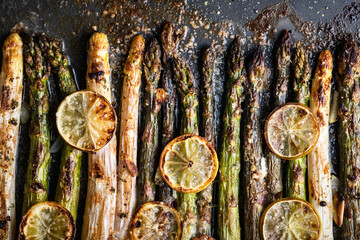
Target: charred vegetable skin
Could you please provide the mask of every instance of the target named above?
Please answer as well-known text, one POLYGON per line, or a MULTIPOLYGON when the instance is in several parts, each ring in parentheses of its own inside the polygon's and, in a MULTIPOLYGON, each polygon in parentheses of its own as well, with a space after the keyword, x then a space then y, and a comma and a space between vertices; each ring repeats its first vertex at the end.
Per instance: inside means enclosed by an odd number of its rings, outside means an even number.
POLYGON ((260 218, 266 206, 267 196, 266 175, 268 171, 267 164, 263 150, 263 143, 260 106, 261 102, 261 93, 263 90, 264 83, 267 79, 267 69, 265 65, 263 54, 260 47, 255 53, 248 66, 248 79, 249 79, 247 92, 249 101, 249 108, 247 114, 247 122, 245 127, 244 154, 244 185, 245 190, 244 213, 244 239, 252 240, 256 240, 260 239, 260 233, 259 229, 260 223, 260 218))
MULTIPOLYGON (((275 57, 276 67, 275 65, 276 83, 275 102, 276 106, 280 105, 285 104, 287 100, 288 88, 290 78, 291 62, 291 50, 292 44, 289 31, 285 30, 282 34, 276 50, 275 57)), ((268 164, 268 181, 267 185, 269 193, 268 196, 268 200, 271 202, 278 199, 282 197, 283 188, 282 183, 282 163, 280 159, 272 153, 270 151, 268 158, 269 159, 268 164)))
MULTIPOLYGON (((176 56, 173 63, 174 69, 174 79, 176 83, 177 87, 177 91, 180 97, 181 105, 181 134, 192 134, 199 135, 198 126, 198 120, 197 111, 198 103, 196 95, 196 91, 194 85, 194 77, 188 64, 180 57, 176 56)), ((196 194, 189 194, 179 193, 179 201, 177 210, 178 210, 183 220, 182 240, 187 240, 195 237, 197 229, 196 223, 198 217, 196 201, 196 194)))
MULTIPOLYGON (((175 33, 173 26, 170 22, 165 22, 161 35, 161 41, 163 53, 162 59, 163 63, 163 71, 161 79, 161 83, 162 87, 166 94, 166 101, 162 107, 162 127, 163 129, 162 134, 161 147, 163 148, 174 138, 175 132, 175 122, 176 114, 175 116, 176 98, 176 86, 174 85, 173 78, 172 60, 177 46, 178 41, 178 37, 175 33)), ((174 207, 176 191, 172 190, 165 182, 159 173, 158 176, 155 183, 159 186, 158 196, 159 194, 159 200, 167 203, 174 207)))
MULTIPOLYGON (((67 144, 62 149, 59 178, 56 190, 55 201, 59 203, 71 212, 72 216, 76 221, 80 189, 80 176, 82 156, 82 151, 78 150, 67 144)), ((39 38, 39 44, 47 60, 51 65, 52 72, 57 76, 62 96, 65 97, 70 94, 77 91, 76 83, 68 63, 68 59, 62 50, 62 41, 57 39, 50 39, 43 33, 39 38)))
POLYGON ((30 35, 24 33, 23 37, 24 45, 25 72, 29 81, 30 89, 30 103, 31 119, 29 132, 30 140, 30 149, 24 189, 23 214, 33 205, 38 202, 46 201, 48 197, 48 180, 49 168, 51 160, 50 151, 50 142, 49 119, 48 115, 49 111, 48 94, 48 80, 50 73, 50 65, 46 63, 39 46, 30 35))
POLYGON ((13 33, 5 39, 2 50, 3 56, 0 80, 1 97, 0 100, 0 150, 0 239, 5 240, 10 240, 15 239, 16 229, 16 215, 15 206, 16 202, 15 187, 17 150, 19 142, 19 131, 23 84, 23 43, 20 37, 17 33, 13 33))
POLYGON ((156 40, 152 40, 145 54, 144 59, 143 69, 146 82, 145 89, 144 104, 143 102, 144 110, 143 117, 145 120, 144 126, 145 125, 141 140, 141 151, 139 171, 140 171, 138 182, 138 198, 139 204, 155 200, 155 185, 154 181, 155 165, 159 142, 159 113, 162 102, 164 102, 166 96, 162 89, 157 89, 160 77, 161 69, 161 52, 159 44, 156 40))
MULTIPOLYGON (((308 106, 310 97, 309 84, 311 74, 307 56, 299 41, 296 46, 296 50, 295 57, 293 62, 294 80, 294 90, 296 97, 296 102, 303 104, 308 106)), ((306 184, 305 179, 307 168, 306 156, 302 157, 302 158, 287 162, 286 192, 286 197, 293 197, 300 198, 306 200, 307 193, 306 188, 306 184)))
MULTIPOLYGON (((215 123, 214 108, 215 110, 214 102, 213 75, 214 66, 215 58, 215 51, 211 45, 210 47, 205 50, 204 56, 202 70, 204 89, 204 93, 202 97, 203 105, 203 125, 204 127, 202 135, 204 136, 207 141, 211 143, 214 148, 215 146, 215 123)), ((212 204, 213 194, 213 184, 210 184, 207 188, 202 191, 197 195, 198 199, 197 202, 199 215, 198 228, 198 233, 202 235, 211 235, 212 204)))
POLYGON ((341 173, 341 179, 342 192, 345 198, 345 211, 342 228, 342 239, 353 240, 360 239, 360 222, 359 218, 360 200, 359 198, 360 194, 359 180, 360 168, 360 149, 359 147, 360 137, 359 133, 360 129, 360 90, 359 86, 360 82, 360 49, 353 38, 347 40, 339 52, 338 59, 338 66, 337 71, 338 73, 340 101, 339 105, 340 107, 339 111, 340 119, 339 140, 340 152, 342 161, 340 165, 341 173))
POLYGON ((240 161, 241 157, 240 152, 240 134, 241 104, 243 96, 245 77, 244 60, 242 52, 240 38, 236 38, 230 49, 230 56, 228 66, 228 70, 229 78, 227 84, 228 93, 226 97, 225 111, 223 121, 224 125, 223 132, 223 139, 221 147, 220 158, 219 187, 219 192, 218 235, 220 240, 232 240, 241 239, 241 233, 239 209, 239 197, 240 175, 240 161))

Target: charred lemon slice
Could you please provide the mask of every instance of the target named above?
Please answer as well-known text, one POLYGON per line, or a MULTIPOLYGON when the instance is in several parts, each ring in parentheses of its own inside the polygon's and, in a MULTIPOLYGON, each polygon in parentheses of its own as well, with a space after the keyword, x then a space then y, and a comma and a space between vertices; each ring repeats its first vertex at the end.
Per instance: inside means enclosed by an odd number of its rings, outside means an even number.
POLYGON ((56 115, 56 122, 58 130, 63 139, 70 145, 78 149, 85 151, 92 152, 100 150, 103 147, 109 142, 115 133, 117 122, 116 114, 114 109, 106 98, 99 94, 91 91, 84 90, 73 93, 64 99, 58 108, 56 115))
POLYGON ((74 220, 70 212, 58 203, 48 201, 39 203, 32 206, 24 216, 20 224, 19 235, 19 240, 72 240, 75 236, 75 225, 74 220))
POLYGON ((309 108, 304 105, 296 103, 289 103, 274 110, 269 116, 265 125, 265 139, 271 151, 277 156, 282 159, 289 160, 293 160, 302 157, 311 151, 318 141, 319 135, 319 126, 316 118, 309 108))
POLYGON ((173 208, 162 202, 149 202, 140 206, 137 211, 132 221, 131 228, 131 240, 145 240, 149 239, 154 240, 161 239, 176 240, 180 239, 181 235, 181 218, 178 212, 173 208))
POLYGON ((186 193, 196 193, 201 191, 207 187, 215 178, 218 170, 218 160, 216 152, 210 143, 203 138, 196 135, 189 134, 178 137, 174 139, 166 146, 161 155, 160 160, 160 171, 165 182, 172 188, 179 192, 186 193))
POLYGON ((320 217, 311 204, 301 199, 289 198, 281 199, 271 204, 264 212, 261 219, 261 232, 263 240, 271 240, 275 239, 280 240, 299 240, 303 239, 312 240, 318 240, 320 235, 321 225, 320 217))

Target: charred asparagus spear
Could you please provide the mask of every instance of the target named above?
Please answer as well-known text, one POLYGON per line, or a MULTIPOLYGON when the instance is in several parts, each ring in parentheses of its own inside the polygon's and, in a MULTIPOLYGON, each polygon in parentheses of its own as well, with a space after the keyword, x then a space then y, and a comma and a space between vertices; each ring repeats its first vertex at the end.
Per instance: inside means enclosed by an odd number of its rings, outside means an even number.
POLYGON ((3 55, 2 68, 0 78, 0 88, 2 92, 0 100, 0 140, 1 144, 0 151, 0 219, 1 226, 0 231, 0 239, 9 240, 15 239, 16 229, 15 194, 15 175, 17 152, 19 129, 21 103, 22 99, 23 79, 23 43, 20 37, 17 33, 12 33, 5 41, 3 47, 3 55))
MULTIPOLYGON (((309 82, 311 74, 307 56, 299 41, 297 44, 295 56, 293 64, 294 76, 294 91, 296 94, 296 101, 307 106, 309 102, 310 93, 309 88, 309 82)), ((302 158, 287 162, 286 192, 286 197, 293 197, 300 198, 306 200, 307 193, 306 190, 306 184, 305 180, 307 167, 306 156, 302 157, 302 158)))
POLYGON ((139 100, 140 85, 142 70, 143 54, 145 46, 145 40, 142 35, 138 35, 133 38, 131 43, 128 56, 124 68, 124 77, 122 93, 120 130, 119 149, 117 196, 116 209, 115 229, 118 233, 120 239, 126 239, 130 238, 130 224, 136 205, 136 182, 137 168, 136 164, 137 158, 137 148, 139 100))
MULTIPOLYGON (((76 221, 80 189, 80 176, 82 156, 82 151, 76 149, 67 144, 65 144, 62 151, 59 177, 56 191, 55 200, 69 210, 76 221)), ((68 63, 68 59, 62 50, 62 41, 57 39, 50 39, 43 33, 39 38, 39 44, 47 60, 51 65, 52 71, 56 74, 62 96, 65 97, 70 94, 77 91, 75 80, 68 63)))
POLYGON ((138 200, 139 204, 155 200, 155 186, 154 182, 155 164, 159 142, 159 114, 161 103, 166 99, 165 92, 161 89, 157 89, 160 77, 161 69, 161 52, 159 44, 155 38, 150 44, 144 56, 144 72, 146 83, 144 101, 144 111, 143 118, 145 119, 144 126, 144 131, 141 140, 141 149, 139 174, 138 183, 138 200))
MULTIPOLYGON (((85 211, 83 219, 82 234, 82 239, 108 239, 114 232, 114 225, 116 202, 116 137, 113 137, 111 141, 102 149, 95 153, 90 153, 88 157, 88 181, 85 211)), ((109 45, 107 37, 104 33, 97 33, 92 35, 89 41, 86 81, 87 89, 101 94, 111 102, 110 74, 109 55, 109 45)))
POLYGON ((245 131, 244 152, 244 184, 246 191, 245 190, 244 213, 244 223, 245 225, 244 238, 250 240, 256 240, 260 239, 259 227, 261 215, 266 206, 267 187, 266 186, 266 176, 268 171, 266 159, 262 148, 263 144, 260 107, 261 97, 264 82, 267 81, 267 69, 265 65, 263 54, 260 48, 259 48, 251 60, 248 67, 248 77, 249 81, 248 85, 249 107, 245 131))
POLYGON ((24 191, 23 214, 34 204, 41 201, 46 201, 48 197, 48 181, 49 167, 51 162, 50 149, 50 138, 49 119, 48 115, 49 111, 48 92, 48 80, 50 73, 50 65, 46 63, 39 46, 30 35, 24 34, 23 40, 24 44, 25 72, 29 80, 30 90, 30 97, 31 119, 29 132, 30 138, 30 148, 28 165, 25 182, 24 191))
MULTIPOLYGON (((196 90, 194 86, 194 77, 190 68, 184 60, 178 56, 176 56, 173 63, 174 69, 174 79, 176 83, 177 87, 177 91, 180 97, 181 107, 181 134, 193 134, 198 135, 198 120, 197 111, 198 103, 196 94, 196 90)), ((189 240, 196 236, 197 225, 196 227, 198 216, 196 202, 196 194, 193 193, 189 194, 180 193, 179 196, 178 210, 183 220, 182 240, 189 240)))
MULTIPOLYGON (((275 102, 276 106, 281 105, 286 103, 287 99, 288 86, 290 78, 291 62, 291 48, 292 44, 289 31, 285 30, 282 34, 278 47, 276 50, 276 66, 275 70, 276 78, 276 85, 275 102)), ((268 154, 268 181, 267 185, 268 189, 268 200, 271 202, 278 199, 282 197, 283 186, 282 185, 282 163, 280 159, 272 153, 270 151, 268 154)))
POLYGON ((329 50, 325 50, 320 53, 314 77, 312 83, 310 101, 310 108, 317 118, 320 130, 319 140, 314 148, 308 155, 308 172, 309 198, 310 202, 318 212, 321 219, 322 226, 320 239, 328 240, 333 239, 332 214, 332 199, 331 176, 331 166, 329 154, 329 123, 330 105, 331 83, 333 63, 333 59, 329 50))
POLYGON ((225 109, 223 121, 224 126, 223 131, 223 137, 220 155, 219 200, 218 204, 219 204, 218 222, 219 226, 218 231, 219 240, 237 240, 241 238, 241 232, 239 214, 239 197, 240 175, 240 162, 241 158, 240 151, 240 135, 241 103, 243 96, 243 87, 245 79, 244 63, 244 59, 242 54, 240 38, 236 38, 230 49, 230 55, 228 67, 229 78, 228 82, 225 109))
MULTIPOLYGON (((163 70, 161 82, 162 87, 166 94, 166 101, 162 108, 163 110, 163 122, 162 127, 163 127, 161 147, 163 148, 174 138, 175 130, 175 124, 176 88, 173 82, 173 72, 171 63, 173 58, 174 53, 176 49, 178 41, 178 36, 175 34, 173 26, 169 21, 164 24, 163 30, 161 34, 161 39, 163 54, 163 70)), ((174 205, 177 192, 169 187, 162 178, 158 171, 155 183, 159 186, 159 200, 167 203, 171 205, 174 205)))
MULTIPOLYGON (((204 93, 202 97, 204 109, 203 110, 203 124, 204 128, 202 134, 205 138, 208 141, 215 147, 215 126, 214 110, 215 108, 214 103, 213 76, 212 76, 214 67, 215 55, 215 51, 211 45, 210 47, 205 50, 204 56, 202 70, 204 89, 204 93)), ((207 188, 202 191, 197 195, 198 199, 197 202, 199 215, 198 228, 198 233, 202 235, 211 235, 212 204, 213 194, 213 184, 210 184, 207 188)))
POLYGON ((340 152, 342 160, 340 164, 342 192, 345 198, 345 211, 342 228, 342 239, 351 240, 360 239, 360 221, 359 217, 360 201, 359 197, 360 193, 359 181, 360 157, 360 150, 359 145, 360 137, 359 133, 360 129, 360 90, 359 86, 360 82, 360 51, 357 42, 352 38, 347 41, 339 52, 338 59, 338 66, 337 70, 339 78, 340 109, 339 110, 340 119, 339 140, 340 152))

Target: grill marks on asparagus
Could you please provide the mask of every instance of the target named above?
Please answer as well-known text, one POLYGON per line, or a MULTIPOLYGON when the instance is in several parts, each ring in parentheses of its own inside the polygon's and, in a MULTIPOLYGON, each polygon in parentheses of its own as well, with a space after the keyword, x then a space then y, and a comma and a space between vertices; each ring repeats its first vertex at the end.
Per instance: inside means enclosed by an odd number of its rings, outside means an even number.
MULTIPOLYGON (((175 33, 173 26, 170 22, 165 22, 161 35, 161 41, 163 53, 162 59, 163 63, 163 70, 161 78, 161 84, 166 94, 166 101, 162 107, 162 132, 161 147, 163 148, 174 138, 175 134, 175 130, 176 116, 175 112, 176 106, 176 87, 173 81, 173 77, 172 60, 178 44, 178 37, 175 33)), ((174 206, 177 193, 176 191, 171 189, 164 181, 158 172, 156 179, 156 183, 159 187, 158 196, 159 194, 159 200, 167 203, 174 206)))
MULTIPOLYGON (((274 95, 275 105, 282 105, 286 103, 287 99, 288 91, 288 87, 290 79, 291 65, 291 53, 292 43, 290 34, 287 30, 283 30, 276 52, 275 60, 276 66, 275 64, 276 87, 275 86, 276 91, 274 95)), ((268 158, 268 180, 267 187, 269 192, 268 197, 269 203, 282 197, 283 188, 282 183, 282 161, 272 153, 269 151, 268 158)))
MULTIPOLYGON (((189 66, 183 59, 178 56, 176 56, 173 63, 174 73, 174 79, 177 86, 177 91, 180 97, 181 107, 181 134, 192 134, 199 135, 198 126, 198 120, 197 111, 198 103, 196 95, 196 91, 194 85, 194 77, 191 70, 189 66)), ((184 240, 189 240, 196 236, 197 230, 197 225, 198 216, 196 202, 196 194, 192 193, 189 194, 179 193, 179 197, 178 210, 181 216, 183 221, 182 238, 184 240)))
MULTIPOLYGON (((202 136, 215 147, 215 123, 214 108, 215 110, 214 101, 213 76, 214 65, 215 59, 215 51, 211 45, 205 50, 204 54, 203 65, 201 70, 203 79, 203 93, 202 97, 203 107, 203 127, 202 136)), ((213 184, 211 183, 207 188, 200 192, 197 196, 198 198, 197 203, 199 215, 198 230, 198 234, 211 236, 212 203, 213 195, 213 184)))
POLYGON ((165 100, 166 97, 163 89, 158 89, 161 70, 161 52, 159 44, 155 38, 150 44, 146 52, 145 52, 143 68, 145 79, 146 80, 143 106, 144 112, 143 110, 144 125, 144 129, 141 140, 141 151, 138 184, 138 200, 139 204, 155 200, 155 189, 154 176, 156 160, 158 156, 159 134, 159 116, 161 105, 165 100))
MULTIPOLYGON (((114 138, 103 148, 97 152, 88 154, 88 182, 86 202, 82 230, 82 239, 107 239, 114 233, 114 226, 116 202, 116 138, 114 138)), ((110 77, 109 52, 109 45, 107 37, 104 33, 94 33, 89 40, 88 59, 86 78, 87 89, 101 94, 111 102, 110 77), (102 74, 98 74, 100 71, 102 74), (98 77, 93 77, 95 75, 98 77)))
MULTIPOLYGON (((293 65, 294 78, 293 80, 294 88, 294 92, 296 96, 296 102, 303 104, 307 106, 309 102, 310 95, 309 84, 311 74, 307 56, 299 41, 297 44, 296 49, 293 65)), ((307 167, 306 156, 302 157, 302 158, 291 161, 287 161, 286 178, 286 196, 300 198, 306 200, 307 193, 305 180, 306 176, 307 167)))
POLYGON ((50 73, 50 65, 46 63, 39 46, 30 35, 24 34, 23 40, 24 44, 25 71, 30 83, 30 97, 31 119, 29 132, 30 138, 30 149, 28 165, 25 182, 24 191, 23 214, 27 211, 29 207, 40 201, 46 201, 48 196, 48 176, 51 159, 50 154, 50 142, 49 119, 48 84, 48 80, 50 73))
POLYGON ((342 188, 341 191, 345 198, 345 210, 342 228, 342 239, 353 240, 360 238, 360 221, 358 216, 360 207, 360 186, 359 188, 360 150, 359 146, 360 138, 359 132, 360 130, 360 90, 359 86, 360 74, 360 51, 357 43, 353 38, 349 38, 344 44, 341 49, 337 58, 338 66, 337 70, 339 83, 340 105, 339 113, 340 119, 339 140, 340 152, 342 160, 340 164, 340 179, 342 188))
POLYGON ((325 50, 320 53, 314 77, 312 83, 310 101, 310 108, 317 118, 319 125, 320 132, 319 139, 316 146, 314 148, 308 155, 308 175, 309 197, 310 202, 318 212, 321 219, 322 226, 320 239, 333 239, 332 216, 332 200, 331 177, 331 166, 329 154, 329 123, 330 105, 331 83, 333 63, 333 59, 329 50, 325 50))
POLYGON ((245 79, 244 60, 242 52, 240 38, 236 38, 230 49, 229 67, 228 71, 229 77, 227 84, 228 93, 226 96, 226 101, 223 121, 224 125, 223 132, 223 137, 220 155, 219 188, 219 200, 218 205, 219 209, 218 222, 218 235, 220 240, 240 239, 241 233, 239 214, 239 201, 240 171, 240 145, 240 134, 241 104, 243 95, 245 79))
MULTIPOLYGON (((66 143, 62 150, 59 177, 55 197, 55 201, 58 202, 70 211, 75 220, 77 216, 77 208, 79 199, 80 187, 80 176, 82 156, 82 151, 78 150, 67 144, 66 143)), ((62 96, 65 97, 70 94, 77 91, 77 89, 73 74, 70 68, 67 56, 65 54, 62 50, 62 41, 59 39, 50 39, 44 33, 39 36, 39 44, 46 59, 51 65, 52 72, 57 76, 58 82, 62 96)))
POLYGON ((15 175, 17 152, 19 128, 21 103, 22 99, 23 79, 23 43, 20 37, 17 33, 12 33, 5 41, 3 47, 3 55, 2 68, 0 78, 0 88, 2 92, 0 103, 0 239, 11 240, 15 238, 16 230, 15 197, 15 175))
POLYGON ((260 106, 261 102, 261 93, 263 89, 264 82, 267 81, 267 69, 261 48, 259 48, 250 61, 248 68, 248 87, 247 92, 249 100, 249 107, 247 115, 247 121, 245 129, 244 152, 244 184, 245 188, 244 211, 244 239, 255 240, 260 239, 260 231, 259 233, 260 219, 261 215, 266 206, 267 189, 266 180, 268 169, 267 162, 263 150, 263 143, 260 106))
POLYGON ((120 134, 119 143, 119 150, 117 194, 116 213, 115 228, 118 233, 119 239, 127 239, 131 236, 129 230, 131 220, 135 210, 136 204, 136 181, 137 169, 136 165, 137 157, 138 127, 139 97, 143 58, 145 45, 145 40, 142 35, 138 35, 133 38, 131 43, 128 56, 125 64, 123 73, 124 73, 121 108, 120 134))

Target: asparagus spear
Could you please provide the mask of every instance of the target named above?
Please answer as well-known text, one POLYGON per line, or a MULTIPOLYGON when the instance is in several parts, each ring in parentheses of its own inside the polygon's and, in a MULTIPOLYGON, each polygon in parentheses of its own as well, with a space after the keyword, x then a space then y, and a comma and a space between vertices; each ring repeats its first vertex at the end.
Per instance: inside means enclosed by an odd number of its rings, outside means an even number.
POLYGON ((139 99, 140 84, 142 71, 141 69, 143 58, 143 54, 145 46, 145 40, 142 35, 138 35, 133 38, 131 43, 128 56, 124 68, 124 77, 122 93, 121 114, 120 130, 119 149, 117 196, 115 228, 118 233, 118 239, 126 239, 130 238, 130 224, 136 205, 136 181, 137 169, 136 165, 137 155, 137 147, 139 99))
MULTIPOLYGON (((296 101, 304 105, 308 105, 310 96, 309 85, 310 76, 311 74, 307 56, 299 41, 296 48, 296 52, 293 64, 294 74, 294 91, 296 95, 296 101)), ((307 193, 306 190, 306 184, 305 180, 307 164, 306 161, 306 156, 292 161, 288 161, 287 169, 286 186, 286 196, 300 198, 306 200, 307 193)))
POLYGON ((0 78, 0 88, 2 92, 0 100, 0 140, 1 144, 0 149, 0 224, 0 239, 9 240, 15 239, 16 229, 15 194, 15 175, 17 152, 19 128, 23 83, 23 44, 21 38, 17 33, 12 33, 5 41, 3 47, 3 55, 2 68, 0 78))
MULTIPOLYGON (((173 73, 171 64, 175 50, 176 50, 178 40, 178 36, 175 34, 173 26, 169 21, 164 24, 163 30, 161 34, 161 39, 163 54, 163 70, 161 82, 162 82, 162 87, 166 93, 166 101, 162 108, 163 108, 163 122, 162 126, 163 128, 161 145, 163 149, 174 137, 175 127, 175 117, 176 95, 176 89, 173 83, 173 73)), ((159 200, 167 203, 173 206, 175 202, 175 198, 177 197, 177 192, 169 187, 162 178, 158 169, 158 173, 156 179, 156 183, 159 187, 159 200)))
MULTIPOLYGON (((194 77, 190 68, 186 62, 180 57, 176 56, 174 59, 173 68, 174 66, 174 79, 176 83, 177 87, 177 91, 180 97, 181 105, 181 134, 193 134, 198 135, 198 120, 197 111, 198 103, 196 95, 196 90, 194 86, 194 77)), ((178 210, 183 220, 182 240, 189 240, 195 236, 197 232, 197 227, 196 225, 198 217, 196 202, 196 194, 193 193, 189 194, 179 193, 179 199, 178 210)))
MULTIPOLYGON (((276 67, 275 71, 276 77, 276 83, 275 104, 280 105, 285 104, 287 99, 288 85, 290 79, 291 59, 291 48, 292 44, 290 34, 287 30, 284 30, 280 39, 278 47, 276 50, 276 67)), ((268 200, 271 202, 278 199, 282 197, 283 186, 282 185, 282 167, 281 160, 269 151, 268 156, 268 181, 267 185, 269 193, 268 196, 268 200)))
MULTIPOLYGON (((104 147, 96 153, 89 153, 88 158, 88 181, 85 211, 83 219, 82 234, 82 239, 108 239, 114 233, 114 224, 116 204, 116 139, 114 136, 111 141, 104 147)), ((95 32, 91 37, 89 41, 88 56, 86 79, 87 89, 101 94, 111 102, 110 77, 109 52, 109 45, 107 37, 104 33, 95 32)))
POLYGON ((157 155, 159 140, 159 113, 161 104, 164 100, 165 96, 165 92, 161 89, 157 89, 160 77, 161 67, 161 52, 159 44, 155 38, 150 44, 144 56, 144 73, 146 81, 144 103, 144 111, 143 118, 145 119, 144 130, 141 140, 142 145, 141 149, 139 174, 138 183, 138 194, 139 198, 138 200, 139 204, 155 200, 155 186, 154 182, 155 162, 157 155))
POLYGON ((320 125, 320 132, 319 139, 316 146, 314 148, 308 155, 308 172, 309 198, 310 202, 318 212, 321 219, 321 235, 319 239, 329 240, 333 239, 332 214, 332 199, 331 176, 331 166, 329 154, 329 122, 330 104, 331 84, 333 61, 332 56, 329 50, 323 50, 319 56, 315 74, 312 83, 310 101, 310 108, 317 118, 320 125))
POLYGON ((220 240, 238 240, 241 236, 241 232, 239 214, 239 205, 240 165, 240 134, 241 104, 243 91, 243 87, 245 79, 244 60, 241 49, 241 45, 240 38, 236 38, 230 49, 230 55, 228 67, 229 76, 228 87, 227 85, 228 93, 226 99, 225 109, 223 122, 224 126, 223 133, 223 138, 221 147, 220 158, 219 197, 218 230, 218 235, 220 240))
MULTIPOLYGON (((67 144, 65 144, 62 151, 59 177, 56 190, 55 201, 58 202, 71 212, 72 216, 76 221, 80 189, 80 176, 82 156, 82 151, 78 150, 67 144)), ((62 96, 65 97, 70 94, 77 91, 75 80, 68 64, 68 58, 62 51, 62 41, 57 39, 50 39, 43 33, 39 38, 39 44, 47 60, 51 65, 52 70, 57 76, 62 96)))
POLYGON ((351 240, 360 239, 360 221, 359 217, 360 201, 359 197, 360 193, 359 183, 360 155, 360 150, 359 145, 360 137, 359 133, 360 127, 359 119, 360 113, 360 90, 359 85, 360 75, 360 51, 357 43, 353 38, 349 38, 345 43, 339 53, 338 58, 338 66, 337 70, 339 78, 339 92, 340 96, 339 111, 340 119, 339 140, 340 152, 342 161, 340 162, 341 176, 340 180, 342 188, 341 190, 345 199, 345 212, 343 220, 342 231, 341 235, 342 239, 351 240))
MULTIPOLYGON (((202 134, 208 142, 209 141, 215 148, 215 135, 214 102, 214 97, 213 82, 212 77, 214 65, 215 57, 215 52, 212 46, 211 46, 205 50, 203 62, 202 71, 204 87, 204 93, 202 97, 204 107, 203 112, 203 122, 204 128, 202 134)), ((213 184, 210 184, 207 188, 200 192, 197 196, 198 198, 197 203, 199 215, 198 228, 198 233, 202 235, 211 235, 211 224, 212 214, 213 184)))
POLYGON ((266 176, 268 171, 268 167, 262 147, 263 143, 262 132, 260 107, 261 95, 264 83, 267 79, 267 69, 265 65, 263 54, 260 48, 259 48, 251 60, 248 67, 248 74, 249 82, 248 86, 249 106, 245 131, 244 154, 244 184, 246 189, 245 193, 244 210, 244 226, 245 224, 244 238, 250 240, 256 240, 260 239, 259 227, 261 214, 266 206, 267 187, 266 186, 266 176))
POLYGON ((29 207, 38 202, 46 201, 48 197, 48 179, 49 167, 51 162, 50 149, 50 142, 49 119, 48 115, 49 111, 48 92, 48 80, 50 73, 50 65, 46 63, 39 46, 30 35, 24 34, 24 46, 25 72, 29 80, 30 90, 30 97, 31 119, 29 132, 30 138, 30 148, 28 164, 26 175, 24 190, 23 213, 27 211, 29 207))

